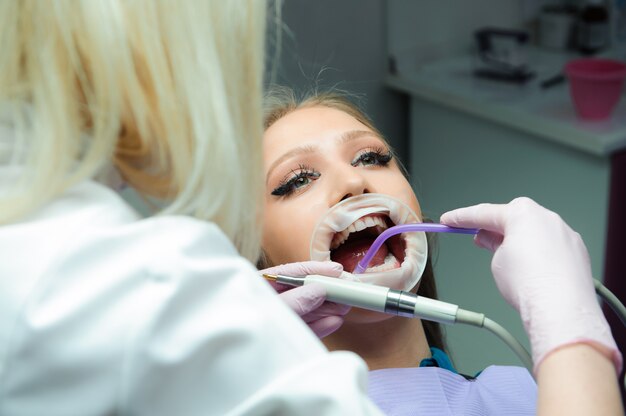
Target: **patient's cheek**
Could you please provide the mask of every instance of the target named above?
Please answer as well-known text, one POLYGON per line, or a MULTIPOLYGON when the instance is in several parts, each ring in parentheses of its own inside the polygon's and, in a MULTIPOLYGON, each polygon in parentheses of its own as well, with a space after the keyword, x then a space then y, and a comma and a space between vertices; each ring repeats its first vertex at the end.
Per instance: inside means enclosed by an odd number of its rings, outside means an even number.
POLYGON ((287 204, 268 204, 265 208, 265 217, 263 237, 263 249, 273 263, 279 264, 304 261, 310 260, 310 243, 313 230, 321 215, 311 212, 311 208, 302 208, 292 201, 287 204))
POLYGON ((291 229, 280 227, 267 235, 264 239, 263 248, 273 263, 280 264, 303 261, 307 261, 309 256, 308 249, 308 243, 305 236, 297 232, 296 227, 291 227, 291 229))

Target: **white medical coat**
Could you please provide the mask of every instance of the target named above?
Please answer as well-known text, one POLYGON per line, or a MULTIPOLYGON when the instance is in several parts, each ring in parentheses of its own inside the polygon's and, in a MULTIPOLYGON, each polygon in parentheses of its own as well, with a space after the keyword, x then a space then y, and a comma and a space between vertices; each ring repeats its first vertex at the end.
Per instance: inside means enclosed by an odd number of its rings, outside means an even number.
POLYGON ((366 396, 366 365, 354 353, 328 353, 306 326, 286 307, 258 275, 254 266, 238 255, 234 247, 216 225, 184 217, 166 216, 141 219, 115 192, 90 180, 77 186, 35 214, 17 223, 0 226, 0 416, 108 415, 113 414, 152 415, 258 415, 271 414, 306 415, 339 415, 380 414, 366 396))

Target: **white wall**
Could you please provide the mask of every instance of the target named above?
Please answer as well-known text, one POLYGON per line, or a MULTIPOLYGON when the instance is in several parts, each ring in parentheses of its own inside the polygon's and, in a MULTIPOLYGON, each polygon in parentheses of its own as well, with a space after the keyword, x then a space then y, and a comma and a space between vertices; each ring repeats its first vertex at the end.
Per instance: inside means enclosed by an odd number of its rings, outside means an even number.
POLYGON ((413 69, 423 63, 469 51, 473 45, 473 32, 478 28, 485 26, 492 26, 512 28, 520 28, 524 27, 529 7, 521 0, 389 0, 387 13, 388 41, 388 52, 398 58, 401 69, 413 69))

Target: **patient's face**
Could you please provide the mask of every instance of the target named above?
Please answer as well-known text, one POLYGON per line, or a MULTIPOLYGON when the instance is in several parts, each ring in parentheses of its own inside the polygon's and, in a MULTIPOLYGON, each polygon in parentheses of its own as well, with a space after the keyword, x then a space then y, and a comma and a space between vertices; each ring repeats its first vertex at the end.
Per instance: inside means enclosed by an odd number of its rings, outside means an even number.
POLYGON ((413 191, 396 162, 391 156, 388 146, 377 134, 348 114, 336 109, 318 106, 294 111, 275 122, 264 134, 264 160, 266 179, 266 187, 263 238, 263 249, 274 265, 310 260, 310 241, 317 223, 329 208, 346 198, 367 193, 377 193, 390 195, 404 202, 421 217, 420 207, 413 191))

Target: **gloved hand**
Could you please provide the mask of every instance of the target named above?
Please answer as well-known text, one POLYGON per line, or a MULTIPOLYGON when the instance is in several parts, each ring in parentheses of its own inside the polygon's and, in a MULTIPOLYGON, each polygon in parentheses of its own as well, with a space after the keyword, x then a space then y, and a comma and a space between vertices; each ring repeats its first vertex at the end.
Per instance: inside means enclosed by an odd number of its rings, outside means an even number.
MULTIPOLYGON (((343 323, 343 317, 350 311, 350 306, 338 304, 331 302, 325 302, 326 290, 322 285, 315 283, 299 287, 293 287, 271 282, 270 283, 279 294, 280 298, 306 322, 311 329, 320 339, 337 330, 343 323)), ((303 276, 311 274, 318 274, 333 277, 339 277, 343 269, 341 264, 330 262, 306 261, 308 262, 291 263, 260 270, 261 273, 280 274, 295 276, 303 276)))
POLYGON ((505 205, 484 204, 453 210, 442 215, 440 221, 450 226, 482 229, 475 237, 476 244, 494 252, 491 267, 498 288, 503 296, 520 314, 531 343, 535 374, 544 357, 558 348, 577 343, 586 343, 595 348, 613 361, 617 370, 621 371, 622 357, 611 334, 610 329, 596 298, 588 252, 579 234, 575 232, 557 215, 527 198, 518 198, 505 205))

